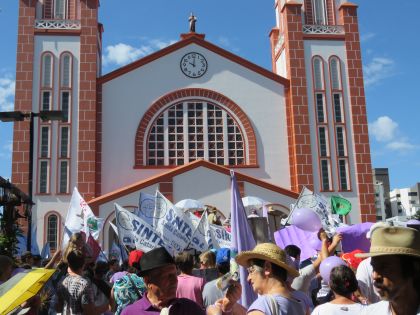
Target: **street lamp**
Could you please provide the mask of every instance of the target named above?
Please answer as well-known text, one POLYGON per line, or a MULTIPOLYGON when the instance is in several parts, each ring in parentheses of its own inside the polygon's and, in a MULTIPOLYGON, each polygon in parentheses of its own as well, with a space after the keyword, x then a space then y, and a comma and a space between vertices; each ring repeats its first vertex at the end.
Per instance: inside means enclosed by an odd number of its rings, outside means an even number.
MULTIPOLYGON (((8 122, 23 121, 28 117, 30 121, 30 127, 29 134, 30 132, 29 145, 29 161, 28 184, 28 195, 32 205, 33 189, 33 159, 34 125, 34 118, 39 117, 43 121, 48 121, 59 120, 64 121, 64 112, 60 110, 44 110, 37 113, 31 112, 14 111, 10 112, 0 112, 0 120, 4 122, 8 122)), ((27 250, 30 251, 31 249, 31 232, 32 216, 31 205, 26 209, 28 221, 27 244, 27 250)))

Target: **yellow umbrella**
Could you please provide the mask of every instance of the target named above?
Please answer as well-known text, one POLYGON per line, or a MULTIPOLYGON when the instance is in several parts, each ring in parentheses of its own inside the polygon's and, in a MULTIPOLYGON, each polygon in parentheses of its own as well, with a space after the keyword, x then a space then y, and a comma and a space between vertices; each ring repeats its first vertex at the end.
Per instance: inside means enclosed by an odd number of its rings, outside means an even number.
POLYGON ((12 311, 23 303, 37 294, 42 288, 54 273, 56 269, 49 269, 40 268, 36 269, 31 269, 17 274, 1 285, 0 286, 0 315, 6 314, 12 311))

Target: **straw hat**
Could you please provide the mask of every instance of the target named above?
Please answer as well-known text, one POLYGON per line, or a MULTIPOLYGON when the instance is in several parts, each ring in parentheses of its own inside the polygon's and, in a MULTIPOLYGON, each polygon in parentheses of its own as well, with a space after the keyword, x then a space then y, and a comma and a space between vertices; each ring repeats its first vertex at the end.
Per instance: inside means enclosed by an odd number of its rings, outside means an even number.
POLYGON ((243 266, 248 267, 248 261, 252 259, 259 259, 263 260, 268 261, 279 266, 287 271, 289 275, 295 277, 299 276, 299 272, 295 269, 291 267, 287 264, 285 251, 276 245, 272 243, 259 243, 253 250, 249 251, 243 251, 239 253, 236 257, 237 263, 243 266))
POLYGON ((369 253, 362 253, 354 255, 357 257, 369 257, 387 255, 406 255, 420 257, 420 232, 411 228, 392 226, 394 227, 381 227, 374 230, 371 235, 371 245, 369 253))

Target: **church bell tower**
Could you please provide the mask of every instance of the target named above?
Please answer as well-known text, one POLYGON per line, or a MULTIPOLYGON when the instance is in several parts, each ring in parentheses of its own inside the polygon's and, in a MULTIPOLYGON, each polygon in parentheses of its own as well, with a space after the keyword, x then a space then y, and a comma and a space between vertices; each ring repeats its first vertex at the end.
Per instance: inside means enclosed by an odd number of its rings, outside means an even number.
POLYGON ((15 105, 15 111, 38 113, 45 110, 62 110, 64 115, 64 121, 44 121, 40 119, 34 119, 33 156, 29 157, 29 122, 25 121, 14 123, 12 181, 26 192, 30 170, 30 160, 33 160, 33 174, 32 197, 35 204, 32 217, 33 222, 44 222, 44 231, 38 231, 38 244, 48 242, 57 245, 62 234, 61 227, 63 218, 59 214, 69 203, 73 187, 77 187, 87 201, 96 195, 96 148, 100 145, 96 120, 101 111, 97 104, 97 95, 96 78, 100 75, 101 63, 101 41, 102 27, 98 22, 99 0, 19 0, 19 9, 15 105), (54 228, 56 233, 49 234, 54 228))
POLYGON ((326 195, 341 195, 351 201, 354 209, 350 215, 350 221, 354 223, 360 221, 376 221, 368 131, 357 14, 357 5, 345 1, 335 0, 278 0, 275 2, 276 24, 270 34, 272 53, 272 67, 274 72, 289 79, 290 85, 287 94, 287 112, 290 165, 292 181, 292 190, 299 191, 304 186, 326 195))

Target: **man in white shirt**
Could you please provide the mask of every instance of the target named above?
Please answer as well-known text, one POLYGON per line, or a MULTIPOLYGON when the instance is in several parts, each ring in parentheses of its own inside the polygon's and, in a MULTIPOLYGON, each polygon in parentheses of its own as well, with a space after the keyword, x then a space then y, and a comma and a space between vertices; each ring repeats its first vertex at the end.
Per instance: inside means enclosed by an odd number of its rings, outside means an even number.
POLYGON ((361 314, 377 315, 375 314, 386 315, 420 315, 420 232, 414 229, 402 227, 383 227, 374 229, 371 236, 371 245, 370 252, 365 254, 356 254, 356 257, 371 257, 371 263, 373 270, 372 277, 374 285, 382 300, 365 308, 361 314))

